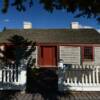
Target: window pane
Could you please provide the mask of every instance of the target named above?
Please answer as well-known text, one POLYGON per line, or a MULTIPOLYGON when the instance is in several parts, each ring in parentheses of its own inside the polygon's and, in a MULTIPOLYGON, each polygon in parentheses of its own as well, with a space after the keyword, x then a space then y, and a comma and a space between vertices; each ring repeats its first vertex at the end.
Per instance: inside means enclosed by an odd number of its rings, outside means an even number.
POLYGON ((92 47, 84 47, 84 59, 91 60, 93 59, 93 51, 92 47))

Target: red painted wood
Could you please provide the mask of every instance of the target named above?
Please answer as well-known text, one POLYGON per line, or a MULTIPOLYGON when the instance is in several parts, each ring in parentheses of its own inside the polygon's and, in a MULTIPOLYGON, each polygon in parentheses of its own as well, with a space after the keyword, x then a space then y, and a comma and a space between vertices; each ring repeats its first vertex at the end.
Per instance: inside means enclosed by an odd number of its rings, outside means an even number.
POLYGON ((57 54, 56 47, 54 46, 41 46, 40 49, 40 62, 39 60, 40 64, 39 62, 40 66, 44 66, 47 67, 50 66, 48 67, 52 66, 50 67, 56 66, 57 61, 56 63, 57 56, 56 52, 57 54))
POLYGON ((92 57, 91 61, 94 61, 94 47, 90 46, 83 46, 82 48, 81 46, 82 54, 82 64, 84 61, 84 48, 87 47, 91 47, 92 49, 92 57))

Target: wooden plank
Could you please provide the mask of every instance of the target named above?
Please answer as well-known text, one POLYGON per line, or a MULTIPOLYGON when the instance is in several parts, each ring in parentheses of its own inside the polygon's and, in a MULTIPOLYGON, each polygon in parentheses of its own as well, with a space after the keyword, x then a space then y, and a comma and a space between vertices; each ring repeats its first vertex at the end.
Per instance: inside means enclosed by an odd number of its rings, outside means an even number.
POLYGON ((66 64, 80 64, 80 47, 72 47, 64 46, 60 46, 60 59, 63 59, 66 64))
POLYGON ((95 100, 100 100, 100 92, 93 92, 92 95, 95 95, 93 96, 97 99, 95 100))
MULTIPOLYGON (((46 97, 42 97, 44 96, 40 93, 28 93, 20 94, 22 93, 17 93, 14 95, 15 97, 11 99, 14 100, 100 100, 100 92, 73 92, 69 94, 67 93, 63 95, 57 94, 59 95, 55 94, 57 95, 53 94, 53 98, 52 96, 51 98, 52 95, 51 95, 47 93, 47 95, 45 94, 46 97)), ((1 91, 0 95, 2 96, 3 95, 4 99, 7 93, 6 94, 2 94, 1 90, 0 93, 1 91)))
POLYGON ((88 93, 91 98, 91 100, 98 100, 97 97, 96 97, 94 92, 92 93, 90 92, 88 93))
POLYGON ((37 93, 33 95, 35 96, 32 97, 33 100, 43 100, 42 94, 37 93))
POLYGON ((20 94, 16 97, 18 97, 18 100, 24 100, 24 98, 25 94, 20 94))
POLYGON ((79 100, 89 100, 87 96, 86 97, 86 93, 82 92, 79 94, 81 95, 81 99, 79 100))
POLYGON ((94 62, 96 65, 100 65, 100 47, 95 47, 94 52, 95 56, 94 57, 94 62))
POLYGON ((86 96, 87 96, 89 100, 93 100, 94 99, 90 96, 89 92, 86 92, 86 96))
POLYGON ((78 93, 73 93, 74 98, 75 100, 79 100, 79 98, 78 93))
POLYGON ((74 96, 72 95, 74 94, 70 94, 69 96, 70 100, 75 100, 74 96))
POLYGON ((79 96, 80 100, 83 100, 81 99, 86 100, 87 99, 81 91, 79 94, 79 96))
MULTIPOLYGON (((81 92, 78 92, 76 96, 78 97, 78 100, 81 100, 82 98, 81 92)), ((76 100, 77 100, 77 99, 76 98, 76 100)))

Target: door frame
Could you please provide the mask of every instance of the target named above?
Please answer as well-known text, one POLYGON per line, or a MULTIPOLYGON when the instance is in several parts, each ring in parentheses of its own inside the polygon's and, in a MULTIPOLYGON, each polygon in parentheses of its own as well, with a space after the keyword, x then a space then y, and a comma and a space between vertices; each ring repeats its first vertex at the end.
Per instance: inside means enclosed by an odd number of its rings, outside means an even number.
MULTIPOLYGON (((58 50, 58 46, 56 45, 39 45, 38 48, 38 66, 41 67, 46 67, 43 65, 41 65, 41 47, 55 47, 56 49, 56 53, 55 51, 56 55, 55 60, 56 61, 56 65, 51 67, 57 67, 57 64, 59 55, 58 52, 59 54, 58 50)), ((46 68, 50 67, 49 64, 46 68)))

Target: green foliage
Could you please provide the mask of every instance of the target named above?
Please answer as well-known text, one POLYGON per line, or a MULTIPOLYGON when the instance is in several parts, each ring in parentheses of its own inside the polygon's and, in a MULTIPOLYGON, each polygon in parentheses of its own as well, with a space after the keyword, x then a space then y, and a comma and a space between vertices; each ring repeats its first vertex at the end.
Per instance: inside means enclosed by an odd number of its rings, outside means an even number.
POLYGON ((2 12, 5 13, 8 11, 9 5, 9 0, 3 0, 3 5, 2 12))
POLYGON ((3 7, 2 12, 5 13, 8 11, 9 5, 10 5, 14 7, 19 11, 26 11, 25 3, 26 5, 28 3, 30 8, 31 6, 32 8, 33 3, 33 0, 13 0, 13 3, 12 4, 8 4, 10 3, 10 0, 3 0, 3 7))
POLYGON ((10 43, 5 45, 5 50, 4 51, 0 51, 4 56, 5 57, 1 57, 0 59, 4 64, 5 62, 5 66, 6 65, 12 64, 12 63, 16 65, 17 67, 21 65, 25 65, 29 67, 32 67, 35 62, 35 60, 32 56, 32 54, 35 50, 35 43, 34 43, 31 41, 29 41, 23 38, 24 37, 16 35, 12 36, 12 37, 8 39, 9 42, 10 43))
MULTIPOLYGON (((43 8, 47 10, 48 11, 52 12, 54 9, 61 10, 63 9, 67 11, 68 12, 74 13, 75 12, 78 10, 79 12, 80 13, 74 16, 77 17, 84 16, 88 18, 89 18, 93 17, 99 21, 100 21, 100 0, 39 0, 39 3, 43 5, 43 8)), ((27 8, 26 8, 25 4, 28 4, 30 8, 31 7, 33 6, 33 1, 35 2, 35 0, 15 0, 14 1, 11 5, 15 7, 18 11, 26 11, 27 8)), ((3 8, 2 10, 5 14, 6 13, 8 9, 10 4, 9 5, 10 0, 3 0, 3 8)))

